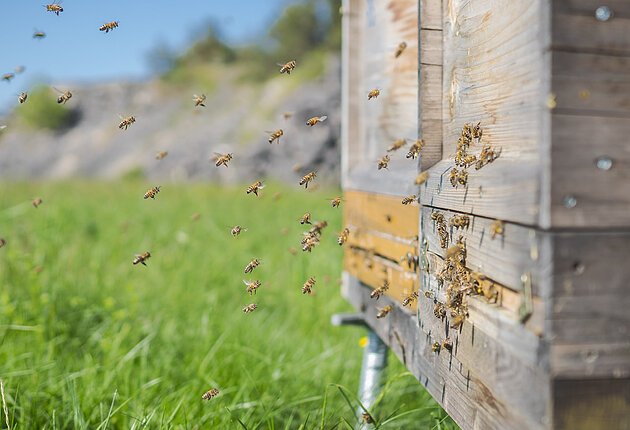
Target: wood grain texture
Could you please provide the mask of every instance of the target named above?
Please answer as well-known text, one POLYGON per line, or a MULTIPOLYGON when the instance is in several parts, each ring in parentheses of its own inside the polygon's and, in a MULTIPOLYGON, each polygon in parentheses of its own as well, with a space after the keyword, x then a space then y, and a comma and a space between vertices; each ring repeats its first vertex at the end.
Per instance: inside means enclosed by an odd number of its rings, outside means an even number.
MULTIPOLYGON (((355 307, 365 313, 367 322, 390 347, 406 366, 463 429, 536 429, 549 428, 550 416, 550 393, 545 383, 544 362, 532 367, 505 349, 505 344, 466 321, 460 333, 450 332, 454 344, 453 353, 443 350, 438 354, 431 350, 432 342, 443 340, 446 333, 444 324, 434 319, 425 321, 421 316, 420 325, 417 318, 405 312, 392 302, 394 309, 387 317, 379 320, 375 318, 376 311, 369 300, 370 289, 361 285, 356 279, 346 274, 344 278, 344 295, 355 307)), ((501 328, 500 333, 508 332, 507 328, 501 328)))
POLYGON ((555 1, 551 3, 555 13, 564 13, 576 15, 582 15, 591 17, 595 17, 595 12, 597 8, 604 5, 609 7, 612 10, 615 17, 619 17, 626 18, 630 17, 630 4, 625 0, 608 0, 604 2, 600 0, 565 0, 561 1, 555 1))
POLYGON ((557 233, 552 236, 554 274, 553 279, 553 296, 550 301, 550 334, 553 340, 551 351, 551 370, 557 378, 626 378, 630 377, 630 288, 628 282, 630 278, 630 232, 612 233, 557 233))
POLYGON ((561 430, 630 430, 630 379, 611 380, 605 379, 584 381, 580 380, 567 380, 555 381, 553 386, 554 396, 554 428, 561 430))
POLYGON ((595 9, 592 10, 592 14, 586 15, 579 13, 566 12, 556 9, 553 14, 552 25, 553 30, 552 37, 552 46, 554 50, 597 53, 620 56, 630 56, 630 17, 626 12, 628 8, 626 3, 625 8, 617 8, 618 14, 607 22, 599 22, 594 15, 595 9))

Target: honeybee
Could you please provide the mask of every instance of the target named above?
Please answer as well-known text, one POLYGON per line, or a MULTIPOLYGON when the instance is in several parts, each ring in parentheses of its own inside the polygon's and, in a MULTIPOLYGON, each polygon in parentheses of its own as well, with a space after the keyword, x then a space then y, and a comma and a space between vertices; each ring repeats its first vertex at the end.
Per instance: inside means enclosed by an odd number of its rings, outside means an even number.
POLYGON ((433 312, 435 317, 439 319, 443 319, 446 315, 446 309, 444 305, 440 302, 436 302, 434 306, 434 308, 433 312))
POLYGON ((305 252, 311 252, 314 247, 319 244, 319 237, 314 235, 308 235, 303 239, 302 246, 302 250, 305 252))
POLYGON ((362 419, 364 423, 368 424, 372 424, 374 421, 370 414, 367 412, 363 412, 362 415, 362 419))
POLYGON ((470 217, 467 215, 462 214, 460 215, 456 215, 452 217, 449 221, 450 225, 456 228, 468 228, 470 223, 470 217))
POLYGON ((462 185, 465 186, 467 185, 468 176, 468 172, 467 171, 462 169, 459 173, 458 177, 457 178, 457 183, 462 185))
POLYGON ((143 254, 136 255, 132 262, 134 264, 132 265, 137 265, 139 263, 145 266, 146 266, 146 260, 148 260, 151 256, 150 252, 146 251, 148 252, 141 253, 143 254))
POLYGON ((40 198, 35 198, 32 202, 33 206, 36 208, 43 203, 43 200, 40 198))
POLYGON ((387 152, 391 152, 396 151, 406 145, 407 143, 406 139, 399 139, 395 141, 394 141, 391 146, 387 149, 387 152))
POLYGON ((2 80, 9 82, 15 77, 14 73, 6 73, 2 76, 2 80))
POLYGON ((281 66, 280 71, 281 75, 283 73, 288 73, 286 74, 290 75, 291 71, 295 69, 296 65, 296 61, 295 60, 291 60, 284 64, 277 63, 278 66, 281 66))
POLYGON ((375 89, 370 90, 367 96, 369 101, 370 100, 373 98, 376 99, 380 94, 380 89, 375 88, 375 89))
POLYGON ((251 273, 254 269, 260 265, 260 260, 256 258, 254 258, 247 264, 244 270, 244 273, 251 273))
POLYGON ((413 292, 407 296, 403 299, 402 304, 404 306, 410 306, 413 302, 417 300, 418 296, 418 292, 413 292))
POLYGON ((344 228, 338 237, 338 243, 341 247, 348 239, 348 237, 350 232, 348 228, 344 228))
POLYGON ((328 117, 325 115, 323 116, 317 116, 310 118, 306 121, 306 125, 311 127, 317 124, 318 123, 325 121, 328 117))
POLYGON ((389 288, 389 283, 386 279, 381 286, 375 289, 371 292, 370 297, 371 298, 378 300, 389 288))
POLYGON ((119 124, 118 128, 121 129, 127 130, 130 125, 136 122, 136 120, 134 116, 131 116, 124 118, 121 116, 120 115, 121 121, 119 124))
POLYGON ((395 53, 395 58, 398 58, 403 52, 407 47, 407 43, 404 41, 399 44, 395 53))
POLYGON ((4 247, 6 244, 7 243, 5 239, 4 238, 0 238, 0 248, 4 247))
POLYGON ((107 33, 110 31, 111 31, 119 26, 119 22, 117 21, 114 21, 106 23, 99 27, 99 30, 104 32, 107 33))
POLYGON ((501 237, 504 233, 504 225, 503 221, 499 220, 495 220, 490 226, 491 239, 495 239, 496 235, 501 235, 501 237))
POLYGON ((449 180, 452 186, 455 187, 457 186, 457 180, 459 176, 459 170, 454 167, 450 169, 449 176, 449 180))
POLYGON ((433 352, 438 353, 439 353, 441 348, 441 344, 437 341, 436 341, 432 344, 431 348, 433 352))
POLYGON ((243 280, 243 281, 246 286, 246 292, 250 294, 251 295, 256 294, 257 289, 261 286, 261 282, 258 280, 253 281, 249 281, 243 280))
POLYGON ((388 163, 390 162, 390 158, 389 155, 385 155, 380 159, 379 159, 377 164, 378 170, 380 170, 384 168, 387 169, 388 167, 388 163))
POLYGON ((302 288, 302 293, 305 294, 312 294, 312 290, 316 282, 315 278, 313 277, 309 277, 309 278, 304 284, 302 288))
POLYGON ((282 115, 283 119, 286 120, 290 119, 293 115, 293 112, 284 112, 282 115))
POLYGON ((327 221, 323 220, 325 221, 319 221, 314 224, 309 231, 310 234, 321 234, 322 230, 328 226, 328 225, 327 221))
POLYGON ((417 198, 417 196, 415 195, 411 195, 404 198, 403 197, 402 204, 404 205, 408 205, 414 202, 417 198))
POLYGON ((157 160, 161 160, 167 156, 168 154, 168 152, 166 151, 161 151, 157 153, 155 157, 157 160))
POLYGON ((34 31, 33 36, 34 39, 42 39, 46 37, 46 34, 44 32, 40 31, 34 31))
POLYGON ((249 304, 242 309, 243 312, 246 313, 250 313, 256 310, 258 306, 254 303, 250 304, 249 304))
POLYGON ((72 94, 69 90, 63 91, 60 90, 54 87, 52 88, 60 94, 57 98, 57 103, 60 104, 64 104, 69 100, 72 98, 72 94))
POLYGON ((48 11, 55 13, 58 17, 60 14, 60 13, 64 11, 63 7, 58 3, 53 3, 45 5, 47 11, 48 11))
POLYGON ((19 103, 22 104, 27 100, 28 94, 26 92, 22 92, 18 97, 19 103))
POLYGON ((256 181, 247 188, 246 191, 247 194, 254 193, 257 197, 258 195, 258 191, 263 188, 264 188, 263 182, 261 181, 256 181))
POLYGON ((304 225, 305 224, 311 224, 311 214, 308 212, 307 211, 300 219, 300 224, 304 225))
POLYGON ((278 129, 278 130, 271 132, 267 132, 270 133, 271 133, 269 138, 268 141, 270 144, 274 142, 276 139, 278 144, 280 143, 280 137, 283 136, 284 133, 282 129, 278 129))
POLYGON ((201 106, 202 107, 206 107, 205 103, 204 105, 206 99, 206 95, 204 94, 199 95, 195 94, 193 96, 194 106, 197 107, 201 106))
POLYGON ((415 159, 418 157, 421 151, 425 144, 423 140, 422 139, 418 139, 413 143, 408 152, 406 155, 406 158, 415 159))
POLYGON ((230 231, 231 233, 234 237, 238 236, 241 232, 246 231, 248 229, 241 226, 237 225, 233 227, 232 227, 230 231))
POLYGON ((219 395, 219 391, 217 388, 213 388, 211 389, 202 395, 202 399, 205 400, 210 400, 215 397, 219 395))
POLYGON ((144 199, 146 199, 150 198, 155 199, 156 195, 160 192, 160 186, 156 186, 148 190, 144 195, 144 199))
POLYGON ((331 205, 334 209, 335 208, 339 207, 342 201, 342 199, 341 197, 337 197, 333 199, 331 199, 331 205))
POLYGON ((211 161, 215 162, 215 166, 218 167, 222 165, 226 167, 228 167, 229 160, 230 161, 233 157, 233 153, 229 153, 223 154, 214 152, 215 155, 211 158, 211 161))
POLYGON ((388 315, 391 311, 392 310, 392 306, 390 305, 388 305, 383 308, 379 310, 376 316, 377 319, 379 319, 383 318, 388 315))
POLYGON ((450 328, 457 329, 459 329, 462 325, 465 319, 465 315, 463 314, 456 314, 453 318, 450 325, 450 328))
POLYGON ((317 176, 315 171, 311 171, 311 172, 307 174, 302 177, 299 183, 299 185, 304 185, 306 189, 307 187, 308 189, 308 184, 315 179, 316 175, 317 176))
POLYGON ((414 184, 419 186, 423 184, 427 181, 429 177, 429 173, 428 171, 424 171, 417 175, 415 179, 414 184))
POLYGON ((453 347, 453 343, 450 337, 446 337, 443 341, 441 345, 441 347, 449 351, 452 351, 453 347))

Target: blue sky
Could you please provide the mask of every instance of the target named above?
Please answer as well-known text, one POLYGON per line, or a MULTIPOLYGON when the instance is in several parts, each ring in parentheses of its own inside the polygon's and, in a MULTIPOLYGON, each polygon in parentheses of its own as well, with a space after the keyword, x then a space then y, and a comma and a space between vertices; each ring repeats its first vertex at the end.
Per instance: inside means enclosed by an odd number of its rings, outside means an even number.
POLYGON ((84 0, 63 0, 61 4, 65 11, 58 16, 45 10, 43 0, 17 0, 3 3, 0 16, 0 74, 13 72, 18 65, 27 69, 9 83, 0 82, 0 112, 7 111, 17 100, 17 95, 36 82, 88 82, 121 79, 142 79, 151 75, 147 55, 161 43, 177 51, 187 47, 194 35, 199 34, 205 23, 211 21, 217 23, 225 40, 234 43, 246 43, 264 32, 266 28, 291 0, 150 0, 110 0, 103 2, 84 0), (120 21, 120 27, 106 34, 97 29, 108 21, 120 21), (46 32, 47 37, 41 41, 32 38, 34 30, 46 32))

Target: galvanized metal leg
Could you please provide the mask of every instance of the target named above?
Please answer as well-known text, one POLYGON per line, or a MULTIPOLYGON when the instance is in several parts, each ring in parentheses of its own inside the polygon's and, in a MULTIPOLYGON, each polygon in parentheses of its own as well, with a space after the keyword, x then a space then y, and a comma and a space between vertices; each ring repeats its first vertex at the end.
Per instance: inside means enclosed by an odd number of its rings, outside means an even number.
MULTIPOLYGON (((369 326, 365 322, 361 314, 337 314, 332 317, 332 325, 361 325, 367 328, 368 342, 364 351, 360 377, 358 397, 361 403, 368 411, 374 403, 379 394, 382 387, 382 375, 387 365, 387 346, 369 326)), ((363 415, 364 411, 360 406, 357 411, 357 415, 361 424, 356 428, 363 428, 363 415)))

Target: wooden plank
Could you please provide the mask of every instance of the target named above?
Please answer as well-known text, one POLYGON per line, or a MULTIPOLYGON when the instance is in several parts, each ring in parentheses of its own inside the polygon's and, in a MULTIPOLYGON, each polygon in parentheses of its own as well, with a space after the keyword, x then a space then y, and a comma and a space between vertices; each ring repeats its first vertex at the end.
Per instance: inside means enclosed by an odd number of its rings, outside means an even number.
MULTIPOLYGON (((365 313, 367 322, 388 345, 457 423, 463 429, 520 429, 547 428, 550 421, 550 397, 543 363, 531 367, 505 349, 506 344, 489 335, 469 322, 465 322, 461 332, 449 332, 453 342, 453 354, 443 349, 439 354, 432 351, 431 346, 434 341, 442 341, 446 334, 444 324, 432 317, 434 321, 421 319, 422 329, 415 317, 407 314, 395 304, 390 315, 380 320, 375 319, 376 310, 372 305, 369 298, 370 289, 359 284, 357 280, 346 274, 344 278, 344 296, 358 309, 365 313)), ((501 327, 500 333, 509 332, 508 327, 501 327)), ((525 340, 529 338, 525 332, 525 340)))
POLYGON ((420 0, 420 17, 421 15, 420 25, 422 29, 442 30, 443 26, 442 13, 442 0, 420 0))
POLYGON ((554 399, 554 428, 561 430, 630 430, 630 379, 625 379, 575 380, 565 380, 555 381, 553 385, 554 399))
POLYGON ((552 26, 552 48, 555 50, 597 53, 622 56, 630 56, 630 16, 622 14, 604 22, 599 21, 592 15, 579 15, 555 11, 553 15, 552 26))
POLYGON ((438 30, 420 29, 420 36, 421 43, 420 48, 420 62, 421 64, 442 66, 442 31, 438 30))
MULTIPOLYGON (((390 283, 389 289, 385 291, 385 295, 397 303, 402 304, 406 297, 415 291, 418 291, 419 286, 418 275, 408 270, 404 270, 402 266, 395 264, 388 260, 357 249, 349 248, 344 249, 344 269, 365 284, 373 289, 381 287, 386 280, 390 283)), ((405 311, 415 315, 417 308, 417 301, 413 301, 409 306, 404 307, 405 311)), ((384 307, 383 301, 380 297, 379 299, 371 299, 372 305, 384 307)))
POLYGON ((552 121, 552 135, 553 141, 551 165, 552 171, 551 218, 553 227, 584 227, 601 228, 630 226, 630 187, 620 185, 630 183, 630 120, 622 118, 570 115, 554 115, 552 121), (609 170, 597 168, 597 161, 600 157, 607 158, 613 162, 609 170), (567 199, 575 198, 571 205, 567 205, 567 199))
POLYGON ((408 267, 405 257, 408 253, 411 255, 417 255, 417 240, 401 240, 397 238, 375 232, 356 226, 349 221, 346 225, 350 231, 347 243, 347 246, 362 249, 376 254, 399 264, 404 267, 408 267))
POLYGON ((630 232, 591 233, 555 233, 552 237, 554 253, 553 261, 554 271, 552 296, 550 300, 550 334, 553 340, 550 355, 552 373, 557 377, 584 378, 629 377, 630 373, 630 304, 628 284, 630 277, 630 268, 627 263, 630 258, 630 232))
POLYGON ((419 97, 420 111, 420 136, 425 141, 425 146, 421 153, 420 162, 421 170, 426 170, 442 159, 442 78, 443 68, 441 65, 429 64, 420 64, 420 93, 419 97))
POLYGON ((588 16, 594 18, 596 9, 602 6, 608 6, 613 12, 613 17, 619 17, 626 18, 630 17, 630 4, 625 0, 608 0, 604 2, 600 0, 565 0, 561 1, 554 1, 551 3, 556 13, 563 13, 588 16))
POLYGON ((344 196, 345 202, 343 206, 344 210, 344 220, 365 228, 405 240, 417 239, 418 233, 419 206, 411 205, 402 205, 399 197, 368 193, 351 190, 344 190, 344 196))

